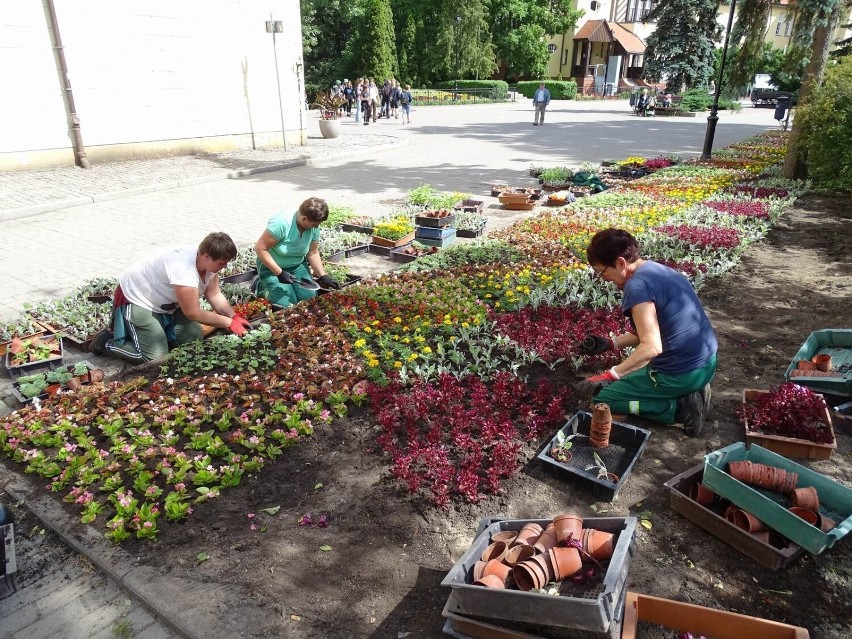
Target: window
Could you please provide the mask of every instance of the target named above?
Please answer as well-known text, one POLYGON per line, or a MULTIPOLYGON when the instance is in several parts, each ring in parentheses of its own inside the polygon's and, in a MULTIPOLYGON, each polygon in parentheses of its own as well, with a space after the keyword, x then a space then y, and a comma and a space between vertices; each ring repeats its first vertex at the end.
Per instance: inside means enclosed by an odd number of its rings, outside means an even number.
POLYGON ((779 18, 776 25, 775 35, 777 36, 781 34, 781 30, 782 20, 783 19, 779 18))
POLYGON ((590 9, 591 11, 595 11, 599 8, 600 4, 597 0, 592 0, 590 3, 590 9))
POLYGON ((788 20, 785 24, 784 34, 785 36, 789 36, 790 35, 792 24, 788 20))
POLYGON ((548 52, 551 54, 555 53, 557 49, 558 48, 556 44, 550 43, 547 47, 548 52))

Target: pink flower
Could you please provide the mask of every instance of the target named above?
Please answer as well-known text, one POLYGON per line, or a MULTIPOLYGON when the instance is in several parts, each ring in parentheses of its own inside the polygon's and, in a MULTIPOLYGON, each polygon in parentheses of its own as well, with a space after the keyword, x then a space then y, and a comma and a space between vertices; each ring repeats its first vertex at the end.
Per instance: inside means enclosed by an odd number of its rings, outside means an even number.
POLYGON ((312 525, 313 523, 310 513, 309 513, 304 514, 298 522, 299 523, 297 524, 301 526, 312 525))
POLYGON ((258 529, 257 525, 253 523, 250 526, 250 530, 255 531, 258 529))
POLYGON ((328 520, 327 515, 323 514, 321 514, 315 526, 319 527, 324 528, 328 526, 328 520))
POLYGON ((247 518, 251 519, 255 517, 256 516, 255 513, 248 513, 247 516, 247 518))

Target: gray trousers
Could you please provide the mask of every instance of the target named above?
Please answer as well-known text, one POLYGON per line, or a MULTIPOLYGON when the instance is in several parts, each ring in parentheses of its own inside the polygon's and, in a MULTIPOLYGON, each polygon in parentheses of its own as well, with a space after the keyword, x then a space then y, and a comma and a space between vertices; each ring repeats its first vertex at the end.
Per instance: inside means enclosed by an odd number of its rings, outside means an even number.
POLYGON ((535 118, 534 122, 538 124, 539 123, 544 124, 545 112, 547 104, 542 102, 535 105, 535 118))

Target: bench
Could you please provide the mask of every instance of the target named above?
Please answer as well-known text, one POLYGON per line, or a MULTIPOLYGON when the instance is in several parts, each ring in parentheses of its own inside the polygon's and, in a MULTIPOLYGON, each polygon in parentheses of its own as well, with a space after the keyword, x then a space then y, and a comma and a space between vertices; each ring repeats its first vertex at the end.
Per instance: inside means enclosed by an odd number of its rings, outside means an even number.
POLYGON ((667 107, 661 106, 656 106, 654 109, 655 116, 673 116, 678 114, 682 110, 678 107, 674 106, 667 107))

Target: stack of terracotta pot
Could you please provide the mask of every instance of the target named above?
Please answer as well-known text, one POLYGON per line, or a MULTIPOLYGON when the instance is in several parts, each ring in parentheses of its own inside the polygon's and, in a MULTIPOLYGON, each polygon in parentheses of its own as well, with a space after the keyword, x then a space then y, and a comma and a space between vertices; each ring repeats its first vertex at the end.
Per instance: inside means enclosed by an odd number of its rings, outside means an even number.
POLYGON ((609 437, 612 426, 612 418, 609 405, 601 402, 593 405, 589 437, 590 445, 595 448, 606 448, 609 444, 609 437))
POLYGON ((729 474, 740 481, 764 489, 785 494, 790 493, 794 488, 798 480, 798 474, 794 472, 789 472, 782 468, 748 461, 740 461, 728 463, 729 474))
POLYGON ((599 561, 610 560, 614 549, 614 534, 594 529, 583 529, 583 518, 572 513, 557 515, 546 528, 534 522, 528 522, 518 531, 502 531, 491 535, 490 543, 474 566, 473 573, 474 584, 495 588, 509 588, 514 586, 523 591, 543 588, 549 583, 569 578, 581 570, 584 556, 599 561))
POLYGON ((833 529, 836 525, 833 520, 819 512, 819 499, 817 491, 814 487, 804 487, 795 489, 790 494, 792 505, 789 510, 815 527, 820 528, 823 532, 827 532, 833 529))

